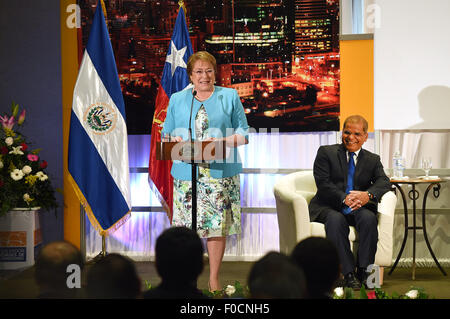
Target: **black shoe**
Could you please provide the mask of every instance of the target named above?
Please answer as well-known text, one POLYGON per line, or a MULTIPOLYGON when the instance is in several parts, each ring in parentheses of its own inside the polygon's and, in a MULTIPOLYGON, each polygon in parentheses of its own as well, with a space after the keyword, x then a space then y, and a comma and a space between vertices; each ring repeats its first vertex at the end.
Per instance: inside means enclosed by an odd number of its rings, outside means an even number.
POLYGON ((367 290, 368 288, 367 281, 369 274, 366 269, 366 268, 362 267, 364 268, 358 268, 356 275, 357 279, 360 281, 361 285, 364 285, 367 290))
POLYGON ((342 288, 346 287, 346 281, 343 275, 341 273, 339 277, 336 281, 334 286, 337 287, 342 287, 342 288))
POLYGON ((356 278, 354 273, 352 271, 344 276, 345 282, 345 287, 348 287, 355 290, 359 290, 361 288, 361 284, 359 280, 356 278))

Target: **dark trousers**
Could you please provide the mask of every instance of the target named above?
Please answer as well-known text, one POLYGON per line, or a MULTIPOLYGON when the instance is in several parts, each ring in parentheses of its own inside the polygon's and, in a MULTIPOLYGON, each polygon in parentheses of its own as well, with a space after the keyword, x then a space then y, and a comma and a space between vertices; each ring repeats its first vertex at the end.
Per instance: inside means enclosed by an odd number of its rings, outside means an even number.
POLYGON ((340 212, 331 209, 322 211, 316 220, 325 225, 326 237, 335 244, 341 262, 342 272, 345 275, 350 272, 355 272, 355 263, 354 256, 350 248, 349 233, 349 226, 354 226, 358 234, 359 242, 357 255, 358 263, 358 267, 363 267, 365 268, 374 263, 378 239, 378 232, 377 227, 378 223, 376 213, 363 207, 347 215, 345 215, 340 212))

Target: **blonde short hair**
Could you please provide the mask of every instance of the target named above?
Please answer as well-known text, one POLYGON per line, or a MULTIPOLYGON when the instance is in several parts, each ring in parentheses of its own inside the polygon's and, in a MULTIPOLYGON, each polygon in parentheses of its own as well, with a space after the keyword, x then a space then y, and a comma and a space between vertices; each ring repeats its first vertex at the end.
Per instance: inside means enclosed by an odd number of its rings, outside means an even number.
POLYGON ((187 72, 190 77, 192 74, 193 68, 195 64, 198 60, 209 62, 213 67, 215 75, 217 72, 217 66, 215 57, 206 51, 199 51, 193 54, 192 54, 188 60, 187 67, 187 72))

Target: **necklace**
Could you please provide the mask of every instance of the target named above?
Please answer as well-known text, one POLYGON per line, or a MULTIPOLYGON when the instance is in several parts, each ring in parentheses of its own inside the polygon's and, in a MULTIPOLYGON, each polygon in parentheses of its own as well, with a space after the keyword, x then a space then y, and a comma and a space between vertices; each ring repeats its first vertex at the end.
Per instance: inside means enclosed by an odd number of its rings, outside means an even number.
POLYGON ((210 93, 208 97, 204 98, 199 98, 197 94, 195 97, 198 101, 202 102, 210 98, 214 92, 215 88, 213 86, 213 89, 211 93, 210 93))

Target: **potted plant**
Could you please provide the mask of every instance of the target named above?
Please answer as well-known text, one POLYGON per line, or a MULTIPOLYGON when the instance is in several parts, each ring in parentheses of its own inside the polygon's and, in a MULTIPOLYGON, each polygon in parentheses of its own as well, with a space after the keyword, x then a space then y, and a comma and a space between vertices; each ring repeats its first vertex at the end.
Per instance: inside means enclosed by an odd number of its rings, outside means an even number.
MULTIPOLYGON (((19 105, 13 102, 11 108, 12 114, 0 115, 0 231, 2 235, 0 239, 0 264, 17 261, 24 262, 28 259, 26 246, 23 246, 28 242, 25 223, 27 223, 25 216, 34 224, 34 230, 30 241, 33 245, 39 241, 40 232, 38 219, 35 213, 40 209, 49 209, 57 207, 55 192, 50 179, 46 172, 47 162, 39 157, 40 149, 31 149, 31 145, 15 127, 20 128, 25 122, 26 111, 22 110, 19 115, 19 105), (20 215, 21 221, 17 220, 20 215)), ((30 250, 33 246, 28 248, 28 255, 30 255, 30 250)))

